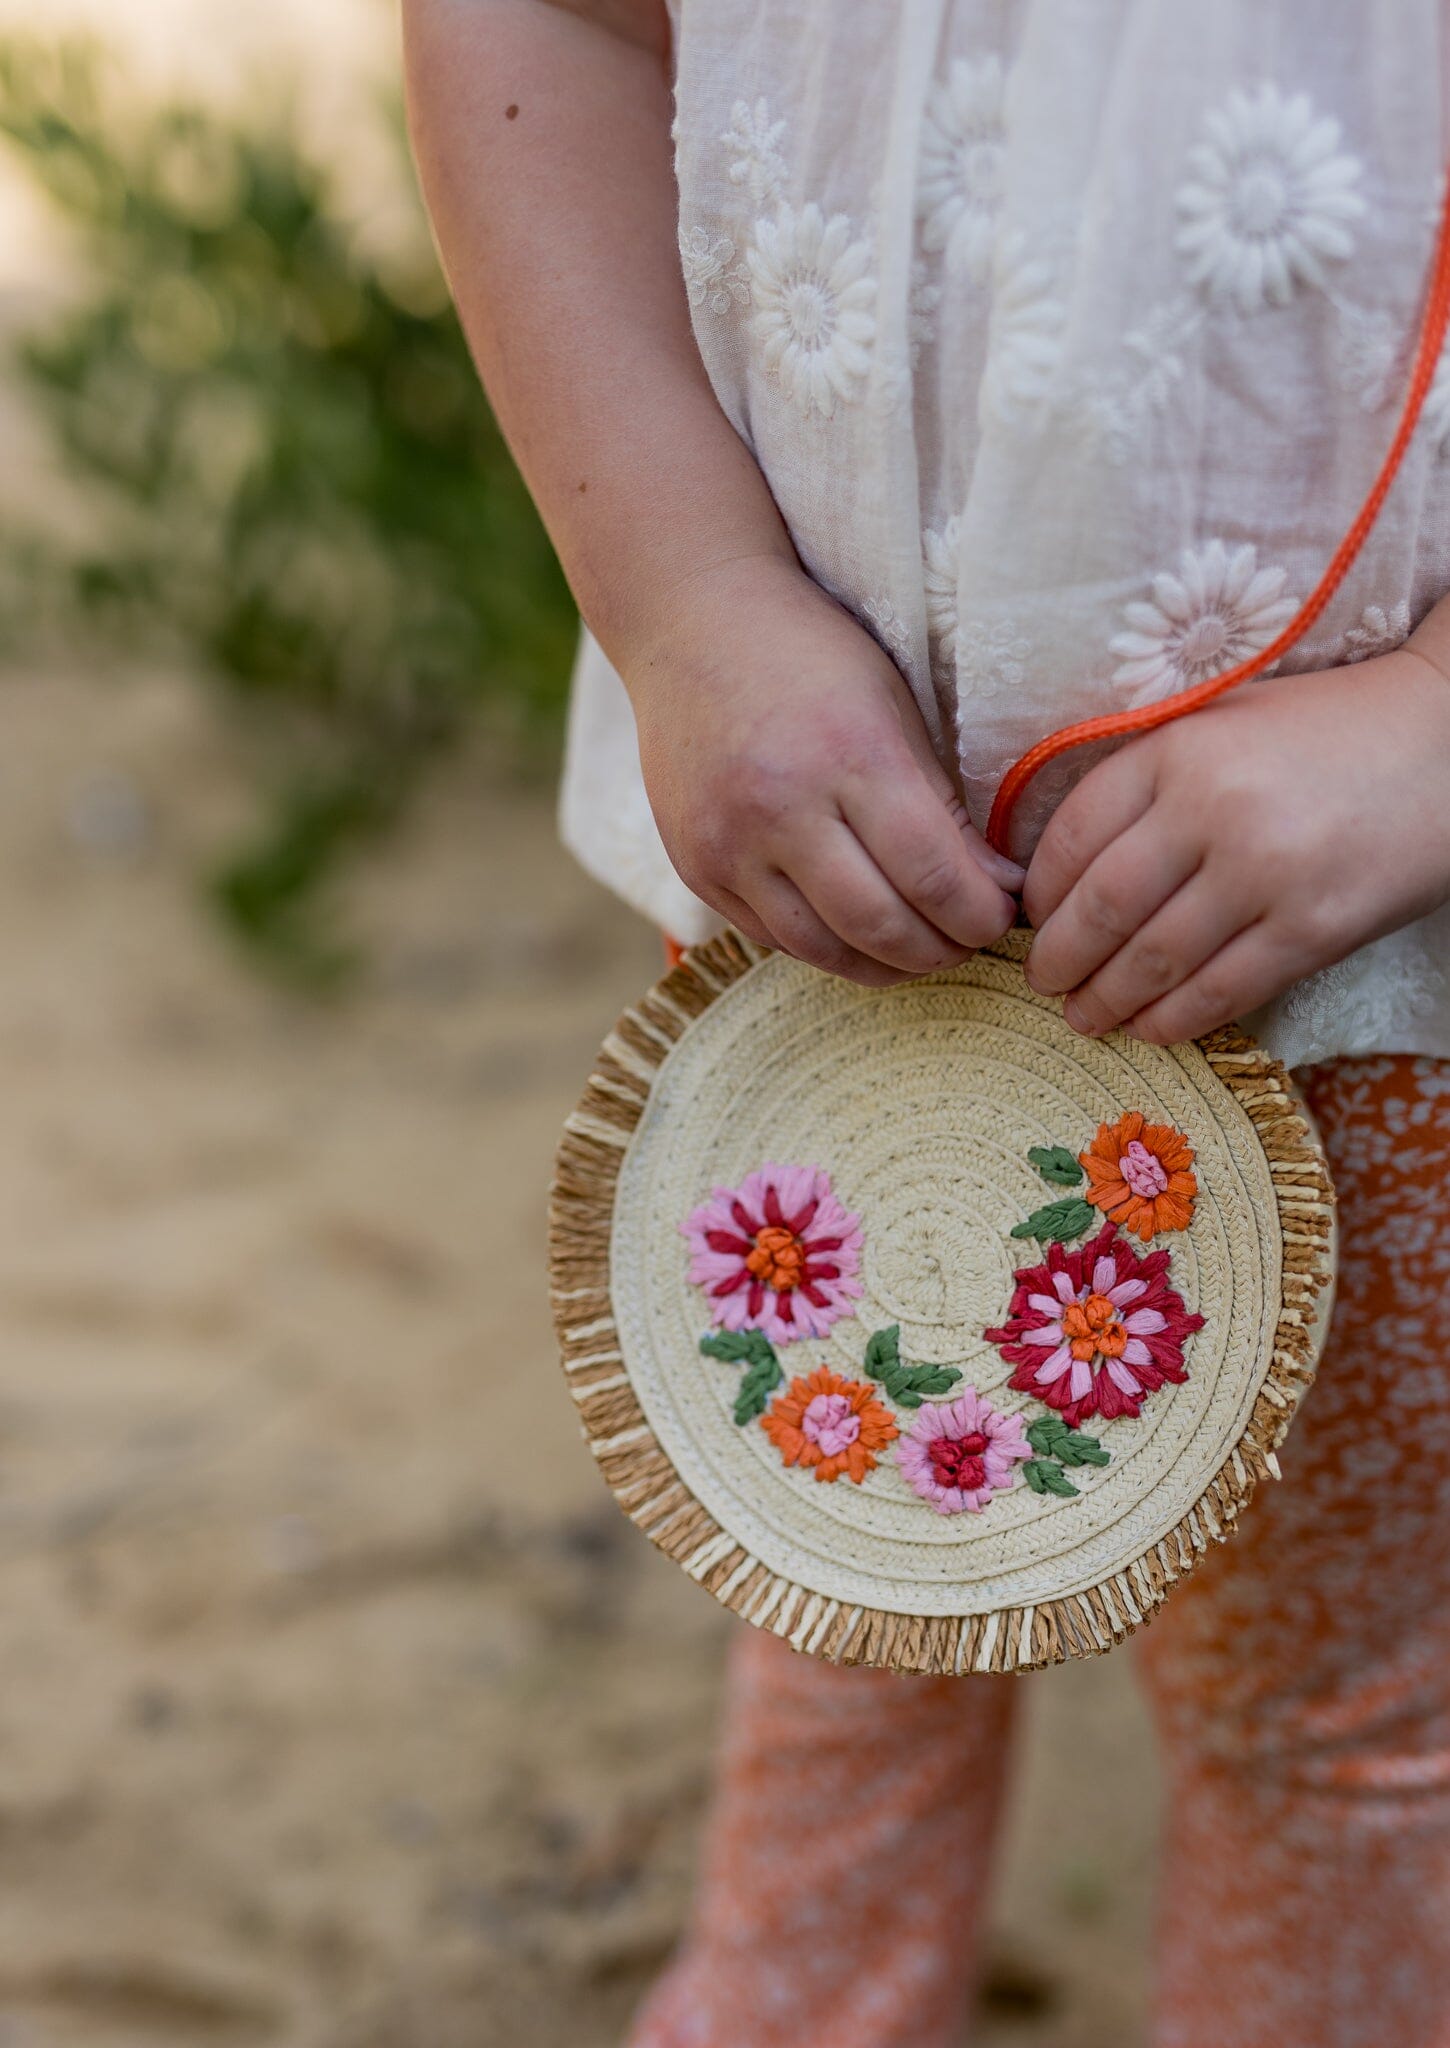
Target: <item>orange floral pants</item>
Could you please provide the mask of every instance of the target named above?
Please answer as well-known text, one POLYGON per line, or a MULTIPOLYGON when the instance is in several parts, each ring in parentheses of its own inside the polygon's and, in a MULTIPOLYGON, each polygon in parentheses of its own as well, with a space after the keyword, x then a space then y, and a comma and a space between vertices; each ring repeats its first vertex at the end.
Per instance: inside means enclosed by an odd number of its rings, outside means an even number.
MULTIPOLYGON (((1284 1485, 1262 1490, 1239 1535, 1178 1592, 1133 1649, 1166 1751, 1168 1804, 1157 1971, 1156 2048, 1450 2048, 1450 1222, 1450 1063, 1388 1056, 1336 1062, 1302 1076, 1328 1145, 1340 1193, 1341 1287, 1329 1350, 1283 1455, 1284 1485)), ((951 2048, 963 2041, 1013 1722, 1028 1676, 925 1680, 830 1667, 794 1654, 775 1638, 740 1630, 733 1645, 719 1780, 691 1933, 637 2022, 631 2048, 951 2048)))

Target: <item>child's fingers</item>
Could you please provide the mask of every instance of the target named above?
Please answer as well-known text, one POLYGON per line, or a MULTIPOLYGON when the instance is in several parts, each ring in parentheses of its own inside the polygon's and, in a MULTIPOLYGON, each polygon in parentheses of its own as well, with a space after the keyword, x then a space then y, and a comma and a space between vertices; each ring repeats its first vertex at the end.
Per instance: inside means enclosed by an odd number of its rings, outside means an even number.
POLYGON ((770 950, 778 950, 777 942, 745 900, 727 889, 720 888, 712 892, 712 906, 749 940, 770 950))
POLYGON ((1260 919, 1231 939, 1180 986, 1130 1019, 1128 1029, 1149 1043, 1174 1044, 1196 1038, 1257 1008, 1311 970, 1315 963, 1304 955, 1291 955, 1268 919, 1260 919))
POLYGON ((1261 893, 1251 896, 1243 886, 1227 890, 1220 879, 1201 869, 1137 930, 1110 960, 1067 997, 1063 1012, 1072 1029, 1096 1036, 1134 1017, 1188 981, 1208 961, 1252 922, 1261 908, 1261 893))
POLYGON ((948 939, 969 950, 992 942, 1012 925, 1017 904, 973 856, 947 803, 918 772, 903 778, 884 779, 846 790, 841 800, 845 817, 864 849, 901 898, 948 939))
POLYGON ((961 962, 971 950, 948 938, 906 902, 843 820, 832 820, 817 828, 789 865, 791 879, 828 929, 860 953, 909 975, 923 975, 961 962))
POLYGON ((1081 876, 1110 844, 1137 822, 1151 806, 1154 784, 1151 753, 1147 747, 1130 745, 1095 765, 1062 802, 1049 821, 1029 865, 1022 899, 1031 923, 1040 932, 1081 876))
POLYGON ((752 888, 752 905, 778 949, 834 975, 868 987, 894 986, 909 976, 863 954, 832 932, 788 877, 776 871, 765 875, 752 888))
POLYGON ((1090 864, 1037 932, 1025 967, 1029 984, 1041 994, 1060 994, 1080 989, 1108 963, 1120 959, 1125 948, 1195 872, 1201 853, 1187 838, 1173 834, 1160 815, 1161 805, 1113 840, 1090 864))

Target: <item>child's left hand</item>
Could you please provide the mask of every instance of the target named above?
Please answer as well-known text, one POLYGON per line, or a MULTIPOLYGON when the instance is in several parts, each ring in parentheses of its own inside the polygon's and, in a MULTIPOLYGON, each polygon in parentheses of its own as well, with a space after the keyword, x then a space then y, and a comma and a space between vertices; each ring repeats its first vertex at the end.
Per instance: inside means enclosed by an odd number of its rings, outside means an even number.
POLYGON ((1092 769, 1052 816, 1029 867, 1023 902, 1037 933, 1025 971, 1040 993, 1064 994, 1067 1023, 1093 1037, 1120 1025, 1153 1044, 1186 1041, 1254 1009, 1305 976, 1432 910, 1450 896, 1450 680, 1423 654, 1407 647, 1358 666, 1249 684, 1217 705, 1136 739, 1092 769))

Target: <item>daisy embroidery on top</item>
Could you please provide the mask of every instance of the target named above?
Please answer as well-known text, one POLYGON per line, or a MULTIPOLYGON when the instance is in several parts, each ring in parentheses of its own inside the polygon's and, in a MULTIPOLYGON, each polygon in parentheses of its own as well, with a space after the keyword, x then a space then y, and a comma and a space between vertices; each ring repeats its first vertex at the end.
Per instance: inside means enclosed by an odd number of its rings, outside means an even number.
POLYGON ((1361 662, 1397 648, 1409 637, 1411 626, 1409 606, 1405 599, 1387 609, 1377 603, 1364 606, 1359 622, 1346 633, 1339 655, 1340 661, 1347 665, 1361 662))
POLYGON ((704 227, 698 225, 679 233, 679 247, 683 275, 690 304, 696 309, 704 307, 715 313, 724 313, 734 305, 746 305, 750 295, 747 276, 742 266, 734 266, 735 244, 728 236, 712 237, 704 227))
POLYGON ((944 250, 949 266, 964 273, 974 284, 984 284, 990 271, 996 218, 1002 195, 1004 73, 1000 59, 992 55, 977 61, 953 60, 946 80, 933 87, 925 109, 917 209, 922 224, 921 245, 929 251, 944 250))
POLYGON ((827 219, 813 201, 797 211, 783 204, 773 218, 758 221, 747 257, 756 309, 750 328, 760 345, 764 367, 802 412, 830 418, 839 399, 853 402, 861 397, 870 366, 870 348, 876 334, 876 281, 870 274, 871 252, 868 242, 853 239, 850 221, 843 214, 827 219))
POLYGON ((745 187, 755 208, 774 203, 780 199, 787 167, 780 146, 786 134, 786 121, 773 119, 767 99, 760 97, 753 104, 742 99, 735 102, 731 112, 731 124, 720 139, 733 153, 729 168, 730 182, 745 187))
POLYGON ((958 629, 958 608, 957 595, 961 526, 960 515, 953 515, 941 529, 929 528, 923 532, 923 577, 927 622, 933 651, 948 672, 955 667, 958 629))
POLYGON ((862 1294, 859 1275, 862 1240, 861 1222, 834 1196, 828 1175, 818 1167, 768 1164, 747 1175, 736 1190, 717 1186, 680 1227, 690 1247, 689 1280, 707 1290, 714 1323, 729 1331, 758 1329, 775 1342, 824 1336, 862 1294))
POLYGON ((1164 571, 1153 579, 1151 599, 1128 604, 1123 615, 1127 629, 1110 640, 1108 651, 1123 658, 1112 679, 1131 693, 1131 703, 1147 703, 1194 685, 1251 657, 1273 641, 1298 611, 1297 599, 1284 595, 1287 573, 1282 567, 1258 567, 1255 547, 1247 542, 1231 550, 1217 538, 1200 550, 1183 549, 1176 575, 1164 571))
POLYGON ((1251 93, 1236 89, 1204 122, 1204 139, 1188 153, 1189 176, 1179 188, 1176 202, 1182 223, 1176 239, 1190 282, 1215 301, 1233 301, 1244 314, 1289 302, 1299 284, 1326 289, 1325 260, 1344 262, 1354 251, 1350 225, 1365 214, 1359 160, 1340 150, 1339 122, 1316 114, 1306 95, 1286 96, 1266 82, 1251 93))
POLYGON ((1430 389, 1425 400, 1422 415, 1422 429, 1438 453, 1443 456, 1450 447, 1450 344, 1446 345, 1438 359, 1430 389))
POLYGON ((1030 424, 1038 417, 1060 371, 1066 311, 1056 292, 1053 271, 1047 262, 1031 255, 1021 234, 1002 237, 996 256, 987 363, 978 390, 978 414, 984 428, 994 420, 1010 427, 1030 424))
POLYGON ((962 697, 980 701, 992 699, 1005 690, 1018 690, 1026 677, 1031 648, 1010 617, 990 620, 974 619, 960 625, 957 634, 957 680, 962 697))

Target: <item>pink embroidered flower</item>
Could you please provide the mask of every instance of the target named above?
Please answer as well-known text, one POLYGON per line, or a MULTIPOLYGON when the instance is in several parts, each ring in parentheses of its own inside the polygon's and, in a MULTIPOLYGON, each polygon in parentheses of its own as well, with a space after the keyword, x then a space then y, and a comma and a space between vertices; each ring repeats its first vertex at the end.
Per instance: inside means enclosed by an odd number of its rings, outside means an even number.
POLYGON ((717 1186, 681 1227, 691 1249, 689 1279, 709 1292, 713 1321, 727 1330, 759 1329, 775 1343, 825 1335, 836 1320, 851 1313, 862 1292, 859 1275, 862 1234, 859 1220, 836 1199, 824 1169, 768 1164, 748 1175, 737 1190, 717 1186))
POLYGON ((1089 1416, 1137 1416, 1144 1396, 1168 1381, 1180 1383, 1187 1377, 1182 1348, 1187 1337, 1204 1326, 1202 1316, 1187 1311, 1181 1297, 1167 1284, 1171 1253, 1163 1248, 1140 1257, 1109 1221, 1094 1239, 1070 1252, 1058 1243, 1050 1246, 1045 1264, 1019 1270, 1007 1325, 984 1333, 1014 1367, 1010 1385, 1044 1400, 1076 1428, 1089 1416))
POLYGON ((951 1403, 923 1405, 897 1449, 897 1462, 909 1485, 940 1514, 980 1511, 997 1491, 1009 1490, 1015 1483, 1015 1466, 1032 1455, 1021 1415, 1005 1415, 992 1409, 970 1386, 951 1403))

